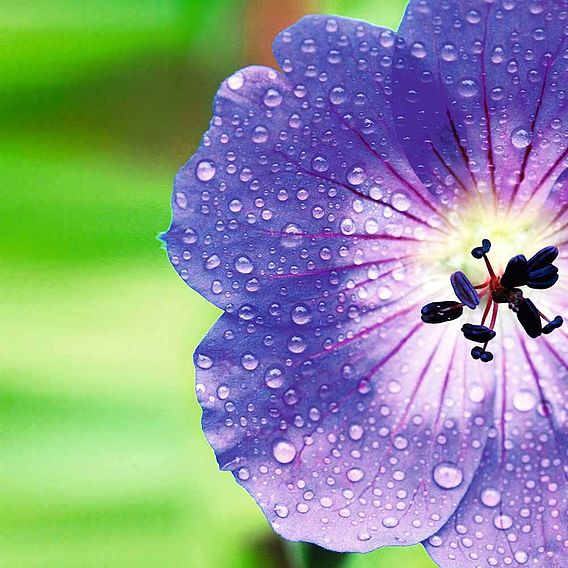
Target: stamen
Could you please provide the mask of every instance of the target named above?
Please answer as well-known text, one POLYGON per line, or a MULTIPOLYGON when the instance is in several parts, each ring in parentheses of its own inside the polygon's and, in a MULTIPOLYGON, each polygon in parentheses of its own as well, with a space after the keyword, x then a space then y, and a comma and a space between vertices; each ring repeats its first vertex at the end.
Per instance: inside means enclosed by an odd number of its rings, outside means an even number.
POLYGON ((563 318, 559 315, 551 320, 536 308, 533 302, 524 296, 520 286, 525 286, 536 289, 548 289, 559 280, 558 268, 551 263, 558 257, 558 247, 551 246, 543 248, 528 260, 521 254, 515 256, 510 259, 505 270, 501 276, 496 275, 487 255, 491 248, 491 242, 487 239, 483 239, 481 246, 475 248, 470 252, 475 258, 484 260, 489 276, 488 281, 474 286, 463 272, 459 271, 452 274, 449 280, 459 302, 446 301, 429 303, 422 308, 421 319, 426 323, 442 323, 459 318, 463 313, 464 306, 474 309, 478 306, 483 298, 488 296, 480 324, 465 323, 461 329, 465 338, 471 341, 483 343, 483 346, 474 346, 470 353, 474 359, 486 362, 493 360, 494 356, 487 348, 489 342, 496 337, 495 326, 499 310, 499 304, 506 304, 516 315, 523 328, 531 338, 536 338, 543 334, 548 334, 563 325, 563 318), (488 327, 486 323, 491 310, 491 320, 488 327), (548 323, 541 327, 541 319, 548 323))
POLYGON ((457 298, 466 306, 473 310, 479 305, 480 301, 479 295, 474 287, 467 277, 463 272, 459 271, 453 273, 450 278, 451 284, 455 293, 457 298))
POLYGON ((452 301, 444 301, 440 302, 433 302, 426 305, 421 309, 421 318, 424 323, 442 323, 458 319, 463 313, 463 304, 452 301))
POLYGON ((523 298, 523 300, 519 305, 517 312, 517 317, 522 326, 531 338, 535 338, 541 335, 542 331, 540 320, 540 313, 539 311, 531 300, 527 298, 523 298))

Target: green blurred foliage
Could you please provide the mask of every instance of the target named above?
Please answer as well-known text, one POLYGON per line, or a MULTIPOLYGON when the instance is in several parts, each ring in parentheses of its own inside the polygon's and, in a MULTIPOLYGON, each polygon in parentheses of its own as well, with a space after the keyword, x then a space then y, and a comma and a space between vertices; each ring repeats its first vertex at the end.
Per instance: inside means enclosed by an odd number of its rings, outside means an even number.
MULTIPOLYGON (((170 267, 156 235, 168 227, 171 184, 176 171, 196 146, 209 120, 212 94, 223 77, 242 64, 243 1, 229 0, 35 0, 3 4, 0 19, 3 49, 0 53, 0 104, 4 127, 0 137, 0 170, 2 178, 0 261, 2 317, 0 321, 0 401, 2 450, 0 460, 0 567, 9 568, 204 567, 279 567, 293 554, 289 546, 275 538, 253 500, 234 483, 230 474, 219 472, 213 455, 200 430, 200 410, 194 398, 191 354, 219 312, 184 285, 170 267)), ((432 566, 421 548, 384 550, 348 559, 350 567, 432 566)), ((329 1, 321 9, 394 25, 401 14, 401 1, 385 0, 382 10, 368 9, 377 3, 329 1)))

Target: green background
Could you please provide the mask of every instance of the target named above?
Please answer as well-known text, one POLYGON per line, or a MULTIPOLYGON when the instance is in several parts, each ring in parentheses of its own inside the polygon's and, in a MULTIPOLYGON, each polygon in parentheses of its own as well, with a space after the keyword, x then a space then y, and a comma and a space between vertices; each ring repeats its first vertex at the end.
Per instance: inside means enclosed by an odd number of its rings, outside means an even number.
MULTIPOLYGON (((219 312, 182 283, 171 268, 156 236, 168 227, 170 192, 174 173, 196 147, 210 117, 211 99, 220 81, 238 67, 252 63, 251 52, 266 61, 270 47, 267 41, 256 46, 254 30, 263 27, 262 12, 236 0, 40 0, 3 3, 0 13, 0 107, 4 127, 0 139, 0 170, 2 178, 0 261, 0 568, 50 567, 285 567, 286 546, 273 535, 261 512, 228 473, 220 473, 200 428, 200 411, 193 393, 192 352, 219 312)), ((402 0, 316 0, 294 3, 296 10, 342 14, 396 27, 403 9, 402 0)), ((388 549, 349 559, 349 566, 425 568, 432 565, 421 547, 388 549)), ((265 5, 285 6, 284 0, 264 0, 265 5)))

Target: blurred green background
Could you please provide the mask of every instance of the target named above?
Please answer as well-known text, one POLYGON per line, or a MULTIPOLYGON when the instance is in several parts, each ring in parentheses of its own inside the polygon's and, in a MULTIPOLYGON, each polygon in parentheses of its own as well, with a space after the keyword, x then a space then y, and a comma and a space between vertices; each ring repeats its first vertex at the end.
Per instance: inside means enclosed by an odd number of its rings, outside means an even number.
MULTIPOLYGON (((1 265, 0 374, 0 564, 1 568, 63 567, 285 567, 285 549, 271 532, 261 512, 228 473, 220 473, 200 429, 200 411, 193 393, 192 352, 219 312, 186 287, 170 267, 156 236, 169 225, 171 184, 177 169, 196 147, 210 117, 211 99, 220 81, 238 67, 251 63, 270 63, 270 37, 305 12, 326 12, 362 18, 396 27, 403 9, 403 0, 37 0, 2 3, 0 14, 0 102, 4 127, 0 139, 0 170, 2 178, 0 261, 1 265)), ((426 568, 432 565, 421 547, 385 550, 351 558, 349 566, 426 568)))

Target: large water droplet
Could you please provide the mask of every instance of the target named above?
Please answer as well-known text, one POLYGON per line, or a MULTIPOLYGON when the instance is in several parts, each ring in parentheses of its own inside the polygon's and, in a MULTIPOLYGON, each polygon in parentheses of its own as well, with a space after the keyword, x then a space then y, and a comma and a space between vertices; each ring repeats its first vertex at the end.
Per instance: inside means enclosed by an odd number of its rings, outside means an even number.
POLYGON ((264 104, 269 107, 272 108, 276 107, 280 105, 282 101, 282 94, 277 90, 273 88, 269 88, 266 92, 263 99, 264 104))
POLYGON ((236 258, 234 264, 237 271, 242 274, 248 274, 252 272, 254 267, 253 264, 249 258, 243 255, 236 258))
POLYGON ((294 445, 290 441, 283 438, 279 438, 273 441, 272 449, 274 457, 278 462, 282 464, 286 464, 291 463, 294 459, 296 455, 296 450, 294 445))
POLYGON ((460 80, 458 84, 458 92, 462 97, 467 98, 475 97, 478 93, 478 85, 474 79, 463 78, 465 79, 460 80))
POLYGON ((443 489, 452 489, 458 487, 463 482, 463 472, 455 463, 449 462, 441 462, 434 467, 433 474, 434 481, 443 489))
POLYGON ((512 131, 511 136, 511 142, 515 147, 520 149, 525 148, 531 143, 532 137, 530 132, 523 128, 517 128, 512 131))
POLYGON ((278 517, 282 518, 286 518, 289 514, 289 510, 287 506, 282 504, 276 504, 274 507, 274 511, 278 517))
POLYGON ((206 182, 210 180, 215 176, 216 170, 215 164, 209 160, 202 160, 197 164, 195 172, 198 179, 203 182, 206 182))
POLYGON ((364 476, 364 472, 359 468, 352 468, 347 471, 346 475, 348 479, 352 482, 358 482, 362 480, 364 476))
POLYGON ((513 405, 515 409, 521 412, 527 412, 533 409, 536 405, 536 399, 532 391, 526 390, 520 390, 515 393, 513 399, 513 405))
POLYGON ((291 318, 293 322, 299 325, 305 325, 311 321, 311 311, 307 305, 299 303, 292 307, 291 318))
POLYGON ((275 366, 268 369, 267 370, 264 377, 265 383, 269 388, 278 388, 282 386, 284 382, 284 374, 282 370, 278 367, 275 366))
POLYGON ((492 488, 485 488, 481 493, 481 500, 484 505, 488 507, 496 507, 501 501, 501 496, 500 492, 496 489, 492 488))

